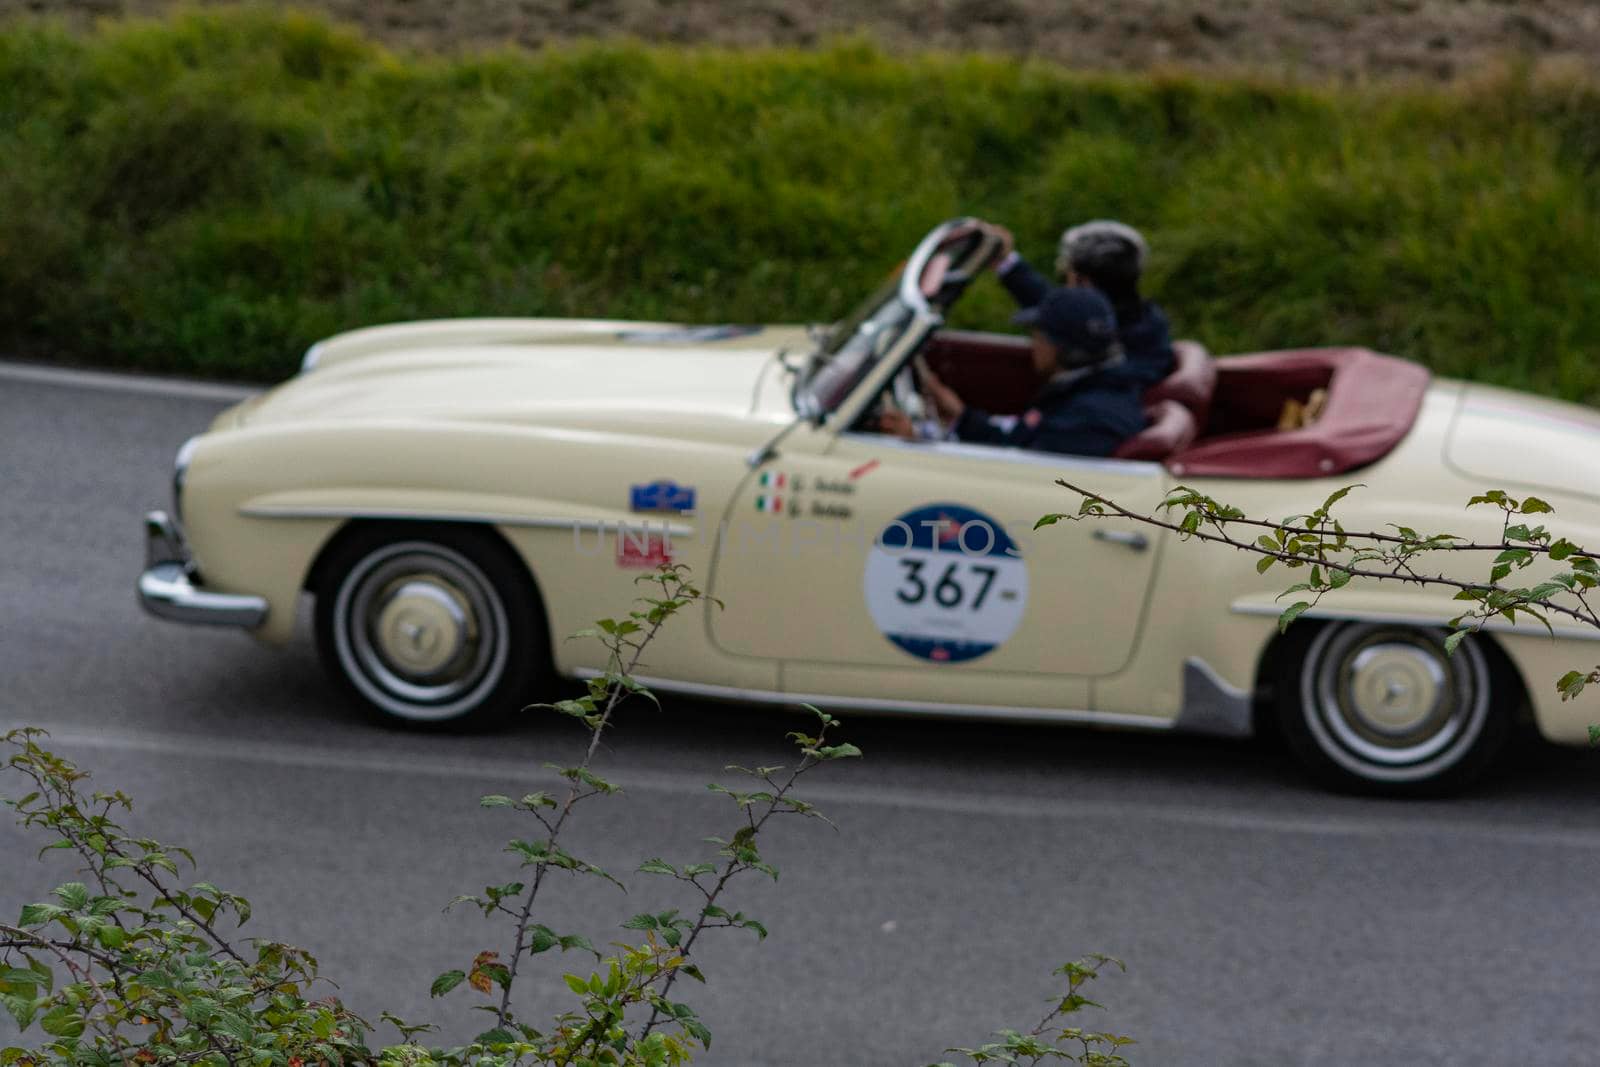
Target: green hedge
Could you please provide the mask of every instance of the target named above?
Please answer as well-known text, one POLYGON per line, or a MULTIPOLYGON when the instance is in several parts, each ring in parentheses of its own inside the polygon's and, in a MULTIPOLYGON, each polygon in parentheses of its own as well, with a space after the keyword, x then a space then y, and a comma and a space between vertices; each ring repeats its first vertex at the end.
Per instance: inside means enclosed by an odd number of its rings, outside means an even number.
MULTIPOLYGON (((0 334, 9 352, 168 371, 268 379, 290 374, 307 342, 346 327, 404 318, 479 314, 616 316, 701 321, 805 321, 836 317, 939 219, 968 212, 1012 224, 1025 250, 1047 265, 1060 227, 1089 216, 1117 215, 1146 229, 1155 247, 1151 284, 1181 330, 1220 351, 1356 342, 1425 360, 1440 371, 1600 401, 1600 90, 1515 76, 1453 89, 1319 89, 1179 76, 1097 77, 1015 60, 942 56, 898 60, 851 41, 818 52, 686 50, 618 44, 460 56, 399 57, 316 18, 236 11, 107 26, 92 36, 20 21, 0 29, 0 334)), ((1008 304, 996 286, 980 286, 960 311, 963 325, 1003 325, 1008 304)))

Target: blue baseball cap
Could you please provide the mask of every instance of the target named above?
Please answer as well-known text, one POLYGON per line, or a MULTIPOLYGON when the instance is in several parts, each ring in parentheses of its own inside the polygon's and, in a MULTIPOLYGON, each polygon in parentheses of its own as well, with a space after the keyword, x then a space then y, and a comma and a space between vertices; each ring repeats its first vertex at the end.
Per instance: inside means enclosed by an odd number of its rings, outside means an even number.
POLYGON ((1037 305, 1019 311, 1012 320, 1015 324, 1039 330, 1058 346, 1062 363, 1096 362, 1109 354, 1117 342, 1117 323, 1114 310, 1105 297, 1091 287, 1059 287, 1051 290, 1037 305))

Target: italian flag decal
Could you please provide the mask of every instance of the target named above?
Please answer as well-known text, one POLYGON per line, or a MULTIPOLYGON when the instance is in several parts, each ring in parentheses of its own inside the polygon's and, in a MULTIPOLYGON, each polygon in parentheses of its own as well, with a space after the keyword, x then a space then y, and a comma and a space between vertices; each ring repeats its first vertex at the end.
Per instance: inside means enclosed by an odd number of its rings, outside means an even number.
POLYGON ((783 497, 779 494, 789 485, 786 473, 774 471, 765 471, 758 476, 758 484, 765 492, 755 498, 756 510, 763 513, 781 513, 784 509, 783 497))

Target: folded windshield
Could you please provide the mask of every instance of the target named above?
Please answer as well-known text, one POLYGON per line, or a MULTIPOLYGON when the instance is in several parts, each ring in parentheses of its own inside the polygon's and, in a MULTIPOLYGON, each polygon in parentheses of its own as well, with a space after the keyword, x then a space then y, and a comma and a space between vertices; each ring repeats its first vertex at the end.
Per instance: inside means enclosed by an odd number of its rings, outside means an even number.
POLYGON ((941 224, 923 238, 908 260, 885 280, 878 289, 831 329, 794 384, 795 410, 805 418, 822 419, 838 408, 885 354, 894 349, 914 326, 925 336, 943 322, 943 315, 978 271, 994 260, 998 244, 980 222, 970 219, 957 219, 941 224))

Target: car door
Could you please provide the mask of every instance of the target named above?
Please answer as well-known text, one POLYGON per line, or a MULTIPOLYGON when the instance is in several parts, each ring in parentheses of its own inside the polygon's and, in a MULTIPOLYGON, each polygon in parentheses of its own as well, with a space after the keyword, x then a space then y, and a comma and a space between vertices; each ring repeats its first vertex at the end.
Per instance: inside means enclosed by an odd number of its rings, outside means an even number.
POLYGON ((791 434, 778 454, 753 471, 735 492, 719 529, 711 592, 727 604, 711 621, 713 642, 731 654, 777 660, 784 692, 956 708, 1088 709, 1090 679, 1115 673, 1129 661, 1140 630, 1160 542, 1129 521, 1064 522, 1035 532, 1034 523, 1044 513, 1077 511, 1078 499, 1055 483, 1061 477, 1142 511, 1154 510, 1164 493, 1163 471, 1157 464, 1063 456, 952 442, 903 442, 896 438, 806 426, 791 434))

